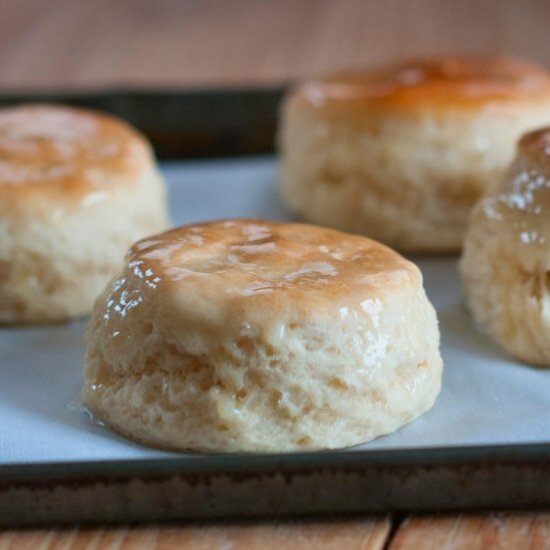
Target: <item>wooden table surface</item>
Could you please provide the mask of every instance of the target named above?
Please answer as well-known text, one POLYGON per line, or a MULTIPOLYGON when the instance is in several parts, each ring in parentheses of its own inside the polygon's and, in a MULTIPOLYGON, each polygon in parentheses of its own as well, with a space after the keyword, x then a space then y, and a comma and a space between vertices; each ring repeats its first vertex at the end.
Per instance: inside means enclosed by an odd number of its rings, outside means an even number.
POLYGON ((484 550, 493 548, 531 550, 550 549, 550 514, 502 514, 495 514, 430 517, 410 517, 400 521, 385 517, 348 520, 285 522, 252 524, 168 526, 97 528, 92 529, 78 528, 8 531, 0 533, 0 550, 174 550, 178 549, 193 550, 383 550, 484 550))
POLYGON ((541 62, 550 62, 550 42, 548 35, 550 8, 547 0, 323 0, 194 0, 0 0, 0 89, 108 86, 116 84, 136 84, 150 86, 180 85, 187 86, 247 83, 277 83, 345 67, 366 65, 409 56, 453 53, 506 52, 528 57, 541 62))
MULTIPOLYGON (((485 1, 481 0, 335 0, 239 1, 199 0, 193 1, 143 0, 0 0, 0 90, 92 88, 126 85, 149 87, 280 83, 344 67, 368 65, 396 58, 447 53, 510 53, 550 63, 550 45, 548 31, 550 4, 548 0, 485 1)), ((0 549, 119 550, 139 548, 171 549, 308 548, 415 549, 550 548, 550 514, 495 514, 398 518, 388 517, 251 524, 188 525, 160 527, 7 531, 0 533, 0 549)))

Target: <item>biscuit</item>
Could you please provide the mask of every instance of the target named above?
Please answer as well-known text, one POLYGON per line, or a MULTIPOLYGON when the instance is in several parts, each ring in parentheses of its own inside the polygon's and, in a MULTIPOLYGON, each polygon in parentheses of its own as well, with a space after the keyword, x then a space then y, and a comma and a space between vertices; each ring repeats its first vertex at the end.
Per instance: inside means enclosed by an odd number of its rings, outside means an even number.
POLYGON ((60 106, 38 104, 0 109, 0 323, 25 323, 63 320, 90 313, 94 300, 121 265, 128 247, 139 238, 166 228, 165 190, 149 145, 138 132, 116 119, 90 111, 60 106))
POLYGON ((419 269, 390 249, 371 240, 313 226, 248 220, 230 220, 179 228, 139 242, 130 249, 124 268, 98 299, 88 329, 83 402, 95 416, 120 433, 151 446, 180 450, 228 452, 287 451, 344 447, 359 444, 397 429, 431 408, 440 389, 442 369, 436 315, 425 294, 419 269))
POLYGON ((460 250, 470 210, 492 181, 498 180, 512 160, 516 141, 525 132, 550 123, 550 73, 541 67, 513 59, 484 57, 443 58, 399 64, 365 72, 339 74, 301 84, 290 93, 284 104, 279 139, 282 156, 281 191, 283 199, 293 212, 307 221, 365 235, 407 252, 448 253, 460 250))
POLYGON ((476 320, 505 350, 518 359, 543 366, 550 366, 550 128, 526 134, 519 143, 515 162, 501 182, 477 204, 473 211, 466 236, 461 264, 461 270, 469 306, 476 320))

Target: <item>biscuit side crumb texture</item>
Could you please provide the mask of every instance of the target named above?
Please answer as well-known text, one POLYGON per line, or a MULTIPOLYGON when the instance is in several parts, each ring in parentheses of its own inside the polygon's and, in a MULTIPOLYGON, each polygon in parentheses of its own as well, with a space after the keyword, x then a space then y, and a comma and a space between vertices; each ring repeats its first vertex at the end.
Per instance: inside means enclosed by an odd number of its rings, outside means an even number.
POLYGON ((353 446, 398 429, 431 407, 441 387, 442 361, 439 352, 439 333, 435 313, 424 292, 420 270, 391 250, 371 240, 313 226, 245 220, 235 220, 180 228, 136 244, 127 257, 126 267, 98 299, 89 327, 83 402, 97 417, 122 434, 149 445, 180 450, 235 452, 240 451, 285 451, 353 446))
POLYGON ((324 79, 307 82, 291 92, 283 106, 279 139, 282 157, 281 191, 284 201, 295 214, 308 221, 368 236, 401 250, 412 252, 450 252, 460 250, 469 213, 476 201, 492 182, 499 179, 512 160, 517 139, 525 132, 550 123, 550 74, 542 67, 507 58, 443 58, 401 64, 369 72, 338 74, 324 79))
POLYGON ((519 142, 517 158, 507 174, 496 188, 479 202, 473 211, 465 241, 461 267, 468 303, 478 323, 508 352, 523 361, 544 366, 550 365, 550 130, 541 130, 527 135, 519 142))
POLYGON ((89 111, 53 105, 31 105, 0 110, 0 322, 14 323, 62 320, 89 313, 95 299, 109 280, 119 270, 128 247, 137 240, 166 228, 165 190, 150 148, 142 136, 121 121, 89 111))

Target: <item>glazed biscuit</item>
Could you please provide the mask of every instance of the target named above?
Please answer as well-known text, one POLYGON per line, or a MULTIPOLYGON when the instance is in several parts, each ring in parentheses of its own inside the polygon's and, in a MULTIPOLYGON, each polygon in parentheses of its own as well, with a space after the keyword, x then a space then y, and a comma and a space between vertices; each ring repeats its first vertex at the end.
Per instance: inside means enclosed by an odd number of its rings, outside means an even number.
POLYGON ((64 320, 89 313, 96 297, 120 267, 127 249, 135 240, 166 228, 165 190, 149 145, 139 133, 122 122, 108 116, 84 110, 52 105, 30 105, 0 110, 0 323, 27 323, 64 320))
POLYGON ((493 181, 498 180, 512 160, 516 141, 524 132, 550 123, 550 75, 544 68, 514 59, 483 57, 444 58, 399 64, 365 72, 338 74, 299 85, 290 93, 284 104, 279 138, 282 157, 281 180, 282 197, 291 210, 307 221, 365 235, 407 252, 438 253, 460 250, 469 213, 474 204, 493 181))
POLYGON ((526 134, 520 141, 515 162, 500 183, 476 205, 473 211, 466 236, 461 264, 461 270, 469 306, 476 320, 501 346, 518 359, 543 366, 550 366, 550 128, 526 134))
POLYGON ((313 226, 248 220, 230 220, 179 228, 138 242, 130 249, 125 266, 96 303, 87 334, 87 349, 83 401, 95 416, 120 433, 145 444, 169 449, 216 452, 261 451, 279 452, 312 449, 329 449, 356 445, 397 429, 431 408, 440 389, 442 369, 436 315, 425 294, 420 273, 416 266, 386 247, 368 239, 313 226))

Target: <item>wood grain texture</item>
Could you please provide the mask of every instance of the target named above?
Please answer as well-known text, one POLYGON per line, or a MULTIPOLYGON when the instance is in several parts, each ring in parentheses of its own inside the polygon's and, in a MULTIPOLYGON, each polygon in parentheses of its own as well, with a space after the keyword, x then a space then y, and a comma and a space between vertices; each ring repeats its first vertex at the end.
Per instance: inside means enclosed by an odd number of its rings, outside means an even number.
POLYGON ((1 0, 0 8, 0 89, 45 87, 58 88, 129 84, 149 86, 186 86, 245 83, 252 84, 282 82, 345 67, 367 65, 407 56, 453 53, 508 52, 532 58, 541 62, 550 62, 550 42, 547 38, 549 7, 547 0, 404 0, 271 0, 267 2, 254 0, 155 0, 1 0))
POLYGON ((0 550, 174 550, 178 549, 195 550, 300 550, 304 549, 337 550, 343 549, 356 550, 381 550, 384 546, 389 531, 390 523, 388 519, 365 519, 360 521, 338 521, 322 523, 285 523, 253 525, 172 527, 124 528, 77 530, 52 530, 6 531, 0 534, 0 550))
POLYGON ((525 550, 543 550, 550 549, 550 514, 489 514, 469 516, 462 515, 450 517, 415 517, 407 519, 400 527, 389 546, 389 550, 439 550, 443 549, 452 550, 520 549, 525 550))

